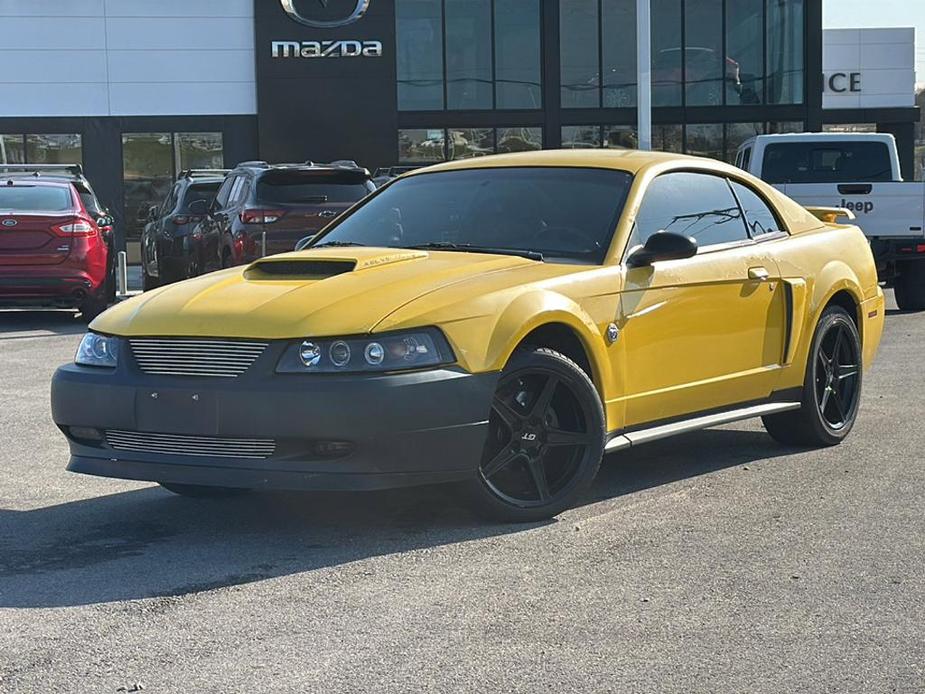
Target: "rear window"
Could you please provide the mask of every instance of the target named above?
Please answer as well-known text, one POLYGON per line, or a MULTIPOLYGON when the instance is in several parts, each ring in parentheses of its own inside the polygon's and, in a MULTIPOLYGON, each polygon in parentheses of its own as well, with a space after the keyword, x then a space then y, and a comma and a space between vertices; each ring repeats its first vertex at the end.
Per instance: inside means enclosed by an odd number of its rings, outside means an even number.
POLYGON ((11 210, 27 212, 61 212, 73 209, 72 199, 70 189, 65 187, 35 186, 0 186, 0 210, 11 210))
POLYGON ((267 174, 259 180, 257 188, 257 198, 262 203, 302 204, 353 203, 365 197, 370 191, 366 176, 345 172, 341 174, 330 174, 283 172, 267 174))
POLYGON ((198 184, 190 186, 185 193, 183 201, 183 211, 187 211, 190 205, 197 200, 202 200, 210 204, 216 196, 222 182, 216 182, 208 184, 198 184))
POLYGON ((769 144, 765 149, 761 178, 770 183, 808 183, 877 182, 893 180, 890 153, 886 144, 878 142, 847 142, 830 144, 807 142, 769 144))

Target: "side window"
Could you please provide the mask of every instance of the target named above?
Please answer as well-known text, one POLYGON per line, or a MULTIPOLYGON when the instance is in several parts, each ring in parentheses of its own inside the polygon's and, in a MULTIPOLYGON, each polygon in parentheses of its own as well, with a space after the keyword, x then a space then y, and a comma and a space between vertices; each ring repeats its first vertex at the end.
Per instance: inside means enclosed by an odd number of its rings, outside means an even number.
POLYGON ((748 146, 742 153, 742 162, 740 168, 746 171, 750 170, 749 169, 752 148, 748 146))
POLYGON ((241 178, 238 176, 231 176, 226 178, 219 191, 216 197, 216 205, 218 209, 223 209, 227 207, 232 189, 238 182, 241 178))
POLYGON ((732 187, 744 213, 749 233, 753 238, 780 230, 780 226, 775 215, 761 197, 748 187, 735 181, 731 181, 732 187))
POLYGON ((178 192, 182 184, 178 183, 172 188, 161 209, 160 215, 165 216, 171 213, 175 208, 178 196, 178 192))
POLYGON ((659 231, 670 231, 695 238, 701 248, 708 246, 744 240, 748 239, 739 206, 732 193, 726 179, 714 175, 686 172, 678 172, 660 175, 649 185, 637 216, 629 247, 644 243, 653 234, 659 231))
POLYGON ((232 192, 229 206, 236 206, 245 199, 250 186, 250 181, 244 175, 239 178, 239 184, 232 192))

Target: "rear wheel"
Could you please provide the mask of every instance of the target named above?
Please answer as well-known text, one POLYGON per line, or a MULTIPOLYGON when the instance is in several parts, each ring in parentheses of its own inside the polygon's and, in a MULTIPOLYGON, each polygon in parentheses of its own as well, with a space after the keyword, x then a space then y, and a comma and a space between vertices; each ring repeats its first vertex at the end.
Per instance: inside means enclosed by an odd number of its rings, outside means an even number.
POLYGON ((905 263, 900 268, 900 273, 894 283, 894 293, 897 304, 900 309, 906 311, 918 311, 925 310, 925 262, 920 261, 915 263, 905 263))
POLYGON ((763 417, 764 427, 773 438, 788 445, 829 446, 840 443, 852 429, 857 416, 862 384, 861 343, 855 323, 844 308, 833 305, 824 311, 815 332, 805 374, 800 409, 763 417))
POLYGON ((142 290, 146 292, 161 286, 160 279, 154 277, 149 274, 144 263, 142 263, 142 290))
POLYGON ((572 505, 593 480, 601 463, 605 434, 604 412, 599 395, 587 374, 576 364, 562 354, 546 348, 527 348, 516 351, 501 376, 493 399, 489 422, 489 433, 476 478, 468 484, 469 495, 479 512, 504 521, 527 522, 550 518, 572 505))
POLYGON ((252 491, 245 488, 236 488, 168 483, 160 482, 160 486, 173 493, 181 496, 193 498, 224 498, 242 495, 252 491))
POLYGON ((109 304, 109 297, 104 284, 96 295, 89 295, 78 305, 78 310, 83 320, 88 322, 91 321, 108 308, 109 304))

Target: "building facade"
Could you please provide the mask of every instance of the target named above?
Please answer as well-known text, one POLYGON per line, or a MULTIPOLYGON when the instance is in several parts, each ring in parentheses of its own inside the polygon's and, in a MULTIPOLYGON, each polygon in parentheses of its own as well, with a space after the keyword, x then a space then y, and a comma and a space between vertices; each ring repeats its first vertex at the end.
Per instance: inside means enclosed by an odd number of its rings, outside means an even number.
MULTIPOLYGON (((157 0, 5 0, 0 3, 0 27, 5 37, 0 56, 5 67, 0 83, 0 162, 82 161, 100 196, 115 212, 124 242, 138 238, 147 206, 159 202, 176 172, 189 167, 227 165, 254 158, 278 161, 353 159, 371 168, 546 147, 633 147, 636 142, 636 77, 635 0, 157 0)), ((654 147, 730 159, 741 141, 755 133, 818 130, 824 126, 822 0, 651 0, 654 147)), ((840 124, 872 123, 901 137, 918 116, 914 106, 890 107, 860 104, 841 111, 840 124)))

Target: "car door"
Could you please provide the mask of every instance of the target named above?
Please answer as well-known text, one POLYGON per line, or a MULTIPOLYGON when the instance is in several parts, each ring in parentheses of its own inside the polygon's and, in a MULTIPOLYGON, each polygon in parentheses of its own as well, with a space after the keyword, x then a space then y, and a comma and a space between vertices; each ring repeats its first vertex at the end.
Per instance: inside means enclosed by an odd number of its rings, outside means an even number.
POLYGON ((222 184, 213 202, 210 206, 209 212, 200 223, 203 239, 204 255, 206 266, 205 270, 210 271, 222 266, 222 236, 227 218, 226 208, 228 207, 233 189, 239 185, 240 175, 229 175, 222 184))
POLYGON ((689 171, 662 174, 650 184, 637 215, 629 247, 645 242, 649 235, 661 230, 685 234, 698 240, 698 254, 688 259, 656 262, 647 267, 627 268, 619 315, 625 359, 624 369, 625 421, 631 427, 765 398, 772 392, 782 361, 786 324, 786 302, 777 266, 767 245, 750 238, 738 201, 725 177, 689 171))

